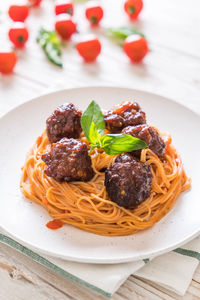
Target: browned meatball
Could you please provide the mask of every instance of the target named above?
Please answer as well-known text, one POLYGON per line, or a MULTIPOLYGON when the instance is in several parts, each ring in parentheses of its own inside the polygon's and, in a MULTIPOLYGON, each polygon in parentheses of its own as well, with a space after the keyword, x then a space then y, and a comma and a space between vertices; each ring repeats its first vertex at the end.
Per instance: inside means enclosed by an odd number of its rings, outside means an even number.
POLYGON ((42 159, 48 166, 44 173, 48 176, 52 177, 58 181, 64 181, 68 182, 73 181, 88 181, 92 179, 93 175, 93 170, 91 166, 91 160, 88 154, 88 150, 86 144, 72 138, 68 139, 69 138, 64 138, 60 140, 60 141, 53 145, 51 151, 46 153, 42 155, 42 159))
MULTIPOLYGON (((124 154, 119 156, 115 159, 115 163, 124 163, 132 161, 134 159, 135 159, 132 154, 133 153, 126 153, 124 154)), ((137 161, 137 158, 136 159, 137 161)))
POLYGON ((146 124, 142 124, 144 125, 133 126, 129 126, 123 129, 122 132, 123 133, 128 134, 141 139, 141 140, 145 141, 149 148, 156 154, 160 157, 162 157, 164 154, 166 145, 165 144, 163 140, 160 136, 156 129, 151 126, 150 126, 146 124))
POLYGON ((104 118, 106 123, 106 127, 110 132, 115 133, 120 133, 123 128, 128 126, 131 125, 135 125, 142 124, 146 123, 146 116, 144 111, 142 111, 138 103, 134 102, 135 103, 129 102, 124 102, 112 110, 111 110, 106 113, 105 112, 104 118))
POLYGON ((111 200, 116 203, 120 206, 130 209, 132 209, 136 207, 146 199, 150 196, 150 194, 152 183, 152 175, 150 167, 128 155, 118 156, 115 163, 111 167, 106 170, 105 175, 105 183, 106 189, 111 200))
POLYGON ((54 143, 58 141, 64 137, 73 138, 79 138, 81 131, 81 126, 80 121, 82 113, 81 111, 77 109, 74 105, 70 103, 67 103, 60 106, 50 115, 46 121, 47 134, 48 138, 51 143, 54 143))

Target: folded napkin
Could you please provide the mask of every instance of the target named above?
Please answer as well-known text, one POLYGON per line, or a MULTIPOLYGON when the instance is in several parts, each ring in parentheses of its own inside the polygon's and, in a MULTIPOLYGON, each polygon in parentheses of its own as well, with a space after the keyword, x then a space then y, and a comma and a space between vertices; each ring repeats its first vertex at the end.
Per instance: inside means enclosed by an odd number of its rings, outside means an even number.
POLYGON ((131 274, 141 277, 180 295, 184 295, 190 283, 200 260, 200 236, 180 248, 178 248, 173 251, 155 258, 151 260, 147 259, 134 262, 115 264, 89 264, 72 262, 57 258, 45 255, 27 248, 6 235, 1 230, 0 237, 0 242, 4 243, 14 248, 39 263, 46 267, 87 287, 92 289, 101 294, 107 297, 112 297, 113 293, 121 286, 131 274))

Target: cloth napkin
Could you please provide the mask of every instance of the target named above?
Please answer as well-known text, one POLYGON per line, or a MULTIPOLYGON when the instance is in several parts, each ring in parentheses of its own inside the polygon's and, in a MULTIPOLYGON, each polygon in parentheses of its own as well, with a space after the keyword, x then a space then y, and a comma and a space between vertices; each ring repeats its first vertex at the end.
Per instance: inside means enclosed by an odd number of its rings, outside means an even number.
POLYGON ((192 279, 194 273, 200 261, 200 236, 183 246, 163 255, 153 258, 152 260, 146 259, 134 262, 115 264, 92 264, 72 262, 57 258, 41 254, 26 247, 14 240, 1 231, 0 236, 0 242, 4 243, 19 251, 30 258, 46 267, 87 287, 109 298, 110 298, 125 281, 132 274, 144 279, 148 280, 180 295, 184 295, 192 279))

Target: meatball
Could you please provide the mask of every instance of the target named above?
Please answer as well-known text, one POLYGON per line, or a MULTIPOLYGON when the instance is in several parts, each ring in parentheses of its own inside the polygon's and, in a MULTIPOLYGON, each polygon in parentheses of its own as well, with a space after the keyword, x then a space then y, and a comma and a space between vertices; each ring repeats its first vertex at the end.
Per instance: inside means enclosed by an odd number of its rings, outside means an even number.
POLYGON ((123 163, 130 162, 134 159, 132 153, 127 153, 119 156, 115 159, 115 163, 123 163))
POLYGON ((129 102, 124 102, 112 110, 111 110, 106 113, 105 112, 104 118, 106 123, 106 127, 110 132, 115 133, 119 133, 125 127, 129 126, 133 126, 146 123, 146 116, 144 111, 142 111, 138 103, 134 102, 135 103, 129 102))
POLYGON ((135 208, 147 198, 151 195, 150 194, 152 183, 152 175, 150 167, 128 155, 124 155, 117 158, 115 163, 108 168, 105 173, 105 184, 107 192, 111 200, 124 208, 133 209, 135 208))
POLYGON ((81 111, 77 109, 74 105, 70 103, 67 103, 60 106, 50 115, 46 121, 46 125, 47 133, 48 138, 51 143, 54 143, 58 141, 64 137, 73 138, 79 138, 81 131, 81 126, 80 121, 82 113, 81 111))
POLYGON ((122 132, 123 133, 128 134, 141 139, 141 140, 145 141, 149 148, 156 154, 157 154, 161 159, 164 154, 166 145, 155 128, 146 124, 142 124, 144 125, 133 126, 129 126, 123 129, 122 132))
POLYGON ((53 144, 52 148, 49 152, 42 154, 42 159, 48 166, 45 172, 46 175, 55 179, 60 182, 63 181, 69 182, 72 181, 88 181, 92 179, 93 175, 93 170, 91 166, 91 161, 86 144, 72 138, 68 139, 69 138, 64 138, 55 144, 53 144))

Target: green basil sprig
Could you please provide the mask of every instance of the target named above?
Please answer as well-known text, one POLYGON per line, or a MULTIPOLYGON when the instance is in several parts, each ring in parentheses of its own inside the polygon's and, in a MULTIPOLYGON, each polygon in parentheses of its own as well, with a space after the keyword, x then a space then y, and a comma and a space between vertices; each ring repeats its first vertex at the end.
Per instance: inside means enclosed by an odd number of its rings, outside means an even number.
POLYGON ((42 28, 41 28, 38 35, 37 40, 37 41, 39 44, 43 49, 48 59, 54 64, 60 67, 62 67, 62 58, 61 47, 62 43, 60 39, 55 31, 48 31, 42 28))
POLYGON ((135 34, 137 34, 143 37, 145 37, 143 33, 142 33, 136 29, 128 27, 117 27, 115 28, 108 28, 107 31, 108 36, 113 39, 116 43, 123 44, 124 40, 129 36, 135 34))
POLYGON ((147 144, 143 141, 137 138, 130 135, 124 134, 106 134, 108 135, 104 135, 101 139, 101 146, 107 154, 112 155, 120 154, 124 152, 130 152, 134 150, 137 150, 142 149, 147 147, 147 144))
POLYGON ((105 130, 105 125, 104 116, 98 104, 94 101, 92 101, 84 112, 81 119, 81 126, 84 132, 85 137, 86 137, 91 144, 95 144, 96 142, 100 142, 101 136, 104 134, 105 130))
POLYGON ((94 101, 92 101, 82 115, 81 121, 81 125, 85 136, 90 143, 90 149, 99 148, 104 149, 105 152, 110 155, 115 155, 136 150, 142 149, 147 147, 147 144, 143 141, 130 135, 122 134, 105 134, 105 125, 104 116, 98 104, 94 101))

